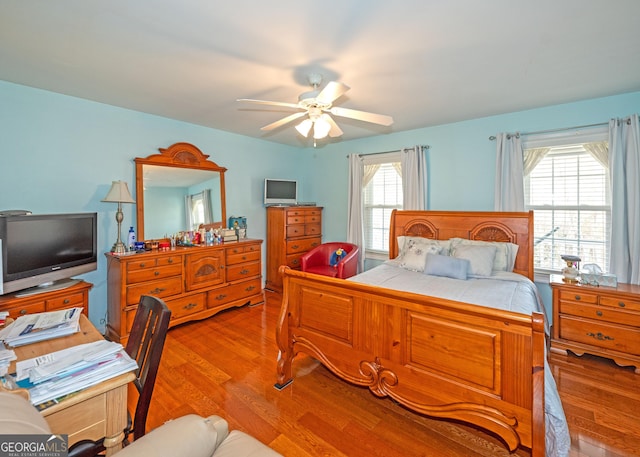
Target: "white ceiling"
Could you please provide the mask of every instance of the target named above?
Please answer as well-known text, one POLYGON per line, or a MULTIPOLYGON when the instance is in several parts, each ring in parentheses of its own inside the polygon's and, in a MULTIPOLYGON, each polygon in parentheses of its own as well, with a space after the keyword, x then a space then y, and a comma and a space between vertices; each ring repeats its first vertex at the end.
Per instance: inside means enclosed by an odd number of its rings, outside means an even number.
POLYGON ((0 79, 275 142, 310 147, 310 141, 298 136, 293 123, 267 134, 259 128, 294 112, 238 103, 236 98, 251 98, 296 103, 300 93, 310 90, 305 77, 310 73, 322 73, 325 81, 336 80, 352 87, 335 105, 394 116, 394 126, 384 127, 336 117, 345 134, 336 142, 492 115, 640 90, 640 42, 638 38, 639 0, 304 0, 0 0, 0 79))

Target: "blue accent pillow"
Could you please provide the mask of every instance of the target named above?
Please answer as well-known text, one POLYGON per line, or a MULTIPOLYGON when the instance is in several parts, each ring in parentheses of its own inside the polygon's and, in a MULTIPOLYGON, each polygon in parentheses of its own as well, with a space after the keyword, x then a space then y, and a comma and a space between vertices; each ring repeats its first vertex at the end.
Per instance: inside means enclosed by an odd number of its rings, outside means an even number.
POLYGON ((455 279, 461 279, 466 281, 470 267, 470 261, 466 259, 452 257, 444 255, 427 254, 425 263, 424 274, 447 277, 455 279))

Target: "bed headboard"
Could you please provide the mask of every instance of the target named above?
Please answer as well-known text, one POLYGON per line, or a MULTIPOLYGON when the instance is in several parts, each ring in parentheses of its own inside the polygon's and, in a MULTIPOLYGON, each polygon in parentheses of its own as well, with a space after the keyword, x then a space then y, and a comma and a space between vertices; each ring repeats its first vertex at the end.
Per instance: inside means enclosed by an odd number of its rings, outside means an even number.
POLYGON ((473 240, 501 242, 509 242, 519 245, 514 268, 514 272, 524 275, 533 281, 534 277, 533 258, 533 211, 525 212, 473 212, 451 211, 412 211, 394 210, 391 215, 389 241, 389 257, 392 259, 398 256, 398 245, 396 240, 398 236, 418 236, 426 238, 444 240, 452 238, 463 238, 473 240))

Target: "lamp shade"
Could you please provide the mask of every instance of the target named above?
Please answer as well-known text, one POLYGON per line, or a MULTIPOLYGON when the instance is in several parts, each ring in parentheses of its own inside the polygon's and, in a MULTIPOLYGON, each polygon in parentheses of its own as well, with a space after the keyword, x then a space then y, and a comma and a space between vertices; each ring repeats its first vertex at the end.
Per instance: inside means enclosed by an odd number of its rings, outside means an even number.
POLYGON ((305 119, 299 124, 295 127, 296 129, 302 136, 307 137, 311 128, 313 125, 313 121, 310 119, 305 119))
POLYGON ((123 181, 113 181, 110 189, 108 193, 102 200, 104 202, 131 203, 135 203, 129 191, 127 183, 123 181))
POLYGON ((321 139, 326 137, 329 133, 331 126, 326 119, 329 116, 326 114, 324 114, 314 121, 314 139, 321 139))

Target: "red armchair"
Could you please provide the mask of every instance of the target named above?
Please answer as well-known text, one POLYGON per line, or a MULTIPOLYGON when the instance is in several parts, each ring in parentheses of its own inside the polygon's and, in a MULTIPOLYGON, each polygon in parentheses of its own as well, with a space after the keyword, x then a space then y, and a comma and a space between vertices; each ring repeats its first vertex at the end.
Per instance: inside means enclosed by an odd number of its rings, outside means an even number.
POLYGON ((354 244, 343 242, 329 242, 320 245, 304 254, 301 258, 301 267, 302 271, 344 279, 353 276, 357 273, 359 248, 354 244), (338 249, 342 249, 346 252, 346 256, 342 257, 335 266, 331 265, 332 256, 338 249))

